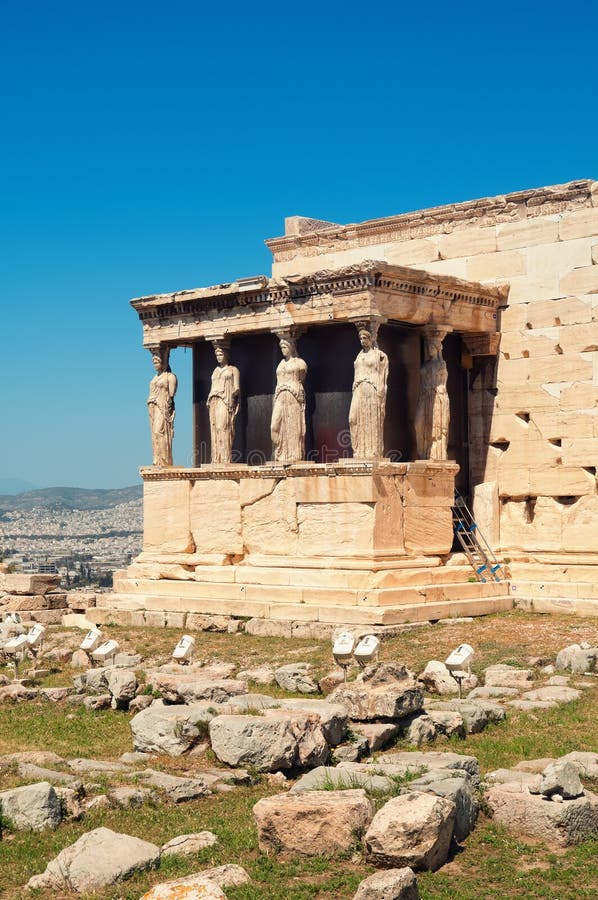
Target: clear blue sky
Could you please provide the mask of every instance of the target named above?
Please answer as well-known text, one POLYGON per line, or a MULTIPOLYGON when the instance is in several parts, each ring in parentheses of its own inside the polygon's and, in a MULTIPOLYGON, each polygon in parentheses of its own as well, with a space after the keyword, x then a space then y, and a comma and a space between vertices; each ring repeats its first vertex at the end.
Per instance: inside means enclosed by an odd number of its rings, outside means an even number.
MULTIPOLYGON (((0 305, 5 367, 0 439, 0 478, 22 478, 41 486, 111 487, 136 483, 138 466, 151 460, 145 402, 152 360, 141 347, 141 328, 127 300, 138 295, 193 287, 270 271, 271 259, 262 239, 282 234, 284 216, 300 214, 347 222, 598 175, 598 5, 594 2, 415 3, 313 3, 87 2, 6 0, 0 13, 0 89, 2 96, 0 305)), ((179 378, 174 462, 188 463, 191 442, 190 357, 178 350, 172 361, 179 378)))

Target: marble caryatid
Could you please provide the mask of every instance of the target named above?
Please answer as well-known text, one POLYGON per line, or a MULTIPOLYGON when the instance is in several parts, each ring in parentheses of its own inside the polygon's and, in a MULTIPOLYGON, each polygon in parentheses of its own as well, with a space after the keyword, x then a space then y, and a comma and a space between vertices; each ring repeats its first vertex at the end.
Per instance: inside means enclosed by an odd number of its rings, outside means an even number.
POLYGON ((421 367, 420 380, 420 393, 415 418, 416 449, 418 459, 447 460, 447 450, 450 414, 450 404, 447 389, 447 368, 442 355, 442 344, 445 332, 438 332, 428 336, 426 340, 426 359, 421 367))
POLYGON ((276 370, 277 381, 276 385, 271 422, 271 435, 273 446, 274 462, 289 464, 304 459, 306 426, 305 421, 305 393, 303 385, 307 374, 307 365, 297 354, 296 340, 287 333, 280 337, 279 344, 283 357, 276 370))
POLYGON ((376 342, 377 330, 376 323, 360 322, 356 324, 362 349, 354 361, 354 377, 349 415, 350 435, 354 458, 363 459, 377 459, 383 457, 383 435, 386 404, 388 369, 388 357, 378 347, 376 342))
POLYGON ((149 415, 152 442, 153 466, 173 466, 172 451, 174 429, 175 407, 174 399, 177 388, 177 378, 172 372, 169 365, 169 347, 160 346, 151 348, 152 361, 157 374, 151 380, 147 403, 149 415))
POLYGON ((229 464, 232 460, 232 448, 235 431, 235 422, 239 409, 240 387, 240 374, 238 369, 229 363, 229 343, 224 341, 213 341, 216 359, 218 364, 211 375, 211 386, 207 401, 210 425, 211 445, 211 462, 217 464, 229 464))

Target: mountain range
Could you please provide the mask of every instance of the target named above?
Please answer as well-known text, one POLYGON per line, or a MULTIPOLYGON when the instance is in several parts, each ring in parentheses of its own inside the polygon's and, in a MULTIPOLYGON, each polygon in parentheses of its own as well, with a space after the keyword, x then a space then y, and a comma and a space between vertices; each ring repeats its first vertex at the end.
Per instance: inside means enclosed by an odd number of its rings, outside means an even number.
POLYGON ((67 487, 57 487, 31 490, 16 494, 0 494, 0 513, 19 510, 30 510, 34 508, 42 508, 60 510, 68 510, 77 509, 81 510, 104 509, 135 500, 141 499, 143 488, 141 484, 119 489, 90 489, 67 487))

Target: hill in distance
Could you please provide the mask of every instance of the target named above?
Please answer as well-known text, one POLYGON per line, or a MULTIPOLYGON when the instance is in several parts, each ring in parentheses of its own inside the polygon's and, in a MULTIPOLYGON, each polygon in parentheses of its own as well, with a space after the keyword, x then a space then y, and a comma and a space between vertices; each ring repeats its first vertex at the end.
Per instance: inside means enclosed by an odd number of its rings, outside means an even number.
POLYGON ((59 510, 68 510, 77 509, 81 510, 104 509, 142 498, 142 484, 133 486, 119 489, 89 489, 66 487, 57 487, 34 490, 16 494, 0 494, 0 513, 18 510, 26 511, 35 508, 43 508, 59 510))

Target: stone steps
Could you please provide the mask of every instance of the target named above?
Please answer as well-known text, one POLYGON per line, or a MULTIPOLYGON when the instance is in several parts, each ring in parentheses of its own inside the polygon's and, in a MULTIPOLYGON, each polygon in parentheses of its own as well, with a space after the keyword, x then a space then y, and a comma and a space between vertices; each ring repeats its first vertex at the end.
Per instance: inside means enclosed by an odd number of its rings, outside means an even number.
MULTIPOLYGON (((505 582, 495 582, 483 583, 472 581, 386 587, 382 588, 374 587, 370 588, 307 586, 273 584, 205 583, 193 581, 185 581, 141 579, 118 579, 115 584, 116 592, 131 596, 143 596, 148 603, 156 597, 168 602, 167 608, 203 611, 206 604, 236 603, 240 606, 259 604, 291 604, 309 607, 320 606, 392 606, 500 596, 509 593, 505 582)), ((97 606, 110 605, 110 594, 98 597, 97 606)))
POLYGON ((112 603, 88 610, 88 617, 97 624, 116 623, 136 626, 151 625, 185 628, 186 614, 196 612, 210 615, 249 616, 277 621, 300 622, 316 622, 333 625, 390 625, 434 621, 438 619, 484 615, 511 609, 513 604, 512 598, 506 594, 467 599, 412 603, 391 607, 341 606, 308 606, 304 604, 278 603, 269 604, 248 603, 241 608, 233 601, 189 601, 182 613, 180 600, 176 611, 172 609, 173 602, 171 598, 146 598, 112 594, 112 603))

